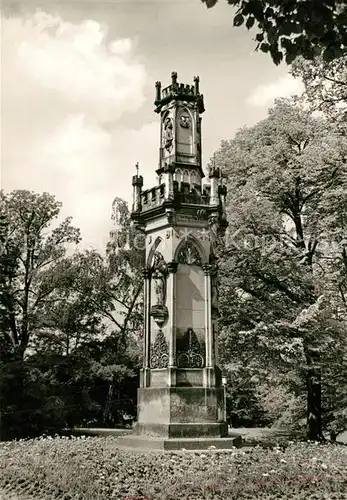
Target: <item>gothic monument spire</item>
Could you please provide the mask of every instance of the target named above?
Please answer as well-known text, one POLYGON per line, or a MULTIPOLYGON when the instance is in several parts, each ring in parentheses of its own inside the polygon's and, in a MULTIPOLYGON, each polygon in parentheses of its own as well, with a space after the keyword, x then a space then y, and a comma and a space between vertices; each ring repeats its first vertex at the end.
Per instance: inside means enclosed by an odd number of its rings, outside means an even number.
POLYGON ((217 338, 218 332, 217 323, 218 311, 217 266, 214 249, 217 239, 224 234, 227 225, 224 208, 225 204, 226 188, 220 184, 220 171, 213 167, 209 173, 209 185, 203 184, 204 173, 202 167, 201 142, 201 115, 204 111, 204 99, 199 86, 199 77, 195 77, 193 85, 179 83, 177 73, 172 72, 170 85, 162 89, 161 81, 155 84, 155 112, 160 116, 160 146, 157 173, 159 181, 158 185, 143 191, 143 179, 138 172, 133 177, 133 221, 146 235, 146 266, 144 270, 144 318, 143 363, 138 394, 138 421, 135 435, 121 438, 124 445, 152 440, 151 445, 163 448, 187 448, 196 446, 196 439, 200 438, 205 446, 232 446, 236 438, 229 438, 227 445, 219 439, 227 436, 227 426, 224 416, 224 394, 221 382, 221 372, 218 366, 217 338))

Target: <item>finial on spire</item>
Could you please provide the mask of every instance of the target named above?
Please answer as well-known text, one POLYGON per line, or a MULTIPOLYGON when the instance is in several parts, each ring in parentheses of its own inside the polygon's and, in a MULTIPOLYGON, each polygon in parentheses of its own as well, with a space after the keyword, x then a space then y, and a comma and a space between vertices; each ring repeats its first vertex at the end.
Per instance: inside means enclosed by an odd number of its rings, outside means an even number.
POLYGON ((136 170, 136 174, 138 177, 139 173, 139 163, 138 161, 135 165, 136 170))
POLYGON ((174 70, 171 74, 172 81, 172 85, 174 86, 177 85, 177 72, 175 71, 174 70))
POLYGON ((195 76, 197 77, 194 77, 195 89, 195 94, 198 95, 199 93, 199 80, 200 82, 199 76, 195 76))
POLYGON ((216 155, 214 152, 212 159, 212 164, 210 168, 209 175, 210 178, 221 179, 221 172, 220 168, 216 167, 216 155))
POLYGON ((158 81, 155 83, 156 91, 156 101, 160 101, 161 99, 161 83, 162 82, 158 81))

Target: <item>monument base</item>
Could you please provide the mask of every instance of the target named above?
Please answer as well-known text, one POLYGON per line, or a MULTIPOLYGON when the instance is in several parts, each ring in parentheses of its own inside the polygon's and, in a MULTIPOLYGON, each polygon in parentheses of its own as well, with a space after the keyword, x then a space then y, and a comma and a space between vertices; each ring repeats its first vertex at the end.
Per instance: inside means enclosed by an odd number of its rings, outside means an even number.
POLYGON ((238 434, 228 435, 228 426, 224 419, 224 390, 220 387, 179 387, 143 387, 138 390, 138 421, 132 434, 119 437, 118 445, 123 448, 138 450, 183 450, 229 449, 242 445, 242 437, 238 434))
POLYGON ((150 387, 138 389, 138 417, 137 434, 161 438, 192 437, 225 437, 227 433, 227 425, 224 419, 224 392, 222 388, 188 387, 150 387))
POLYGON ((237 434, 222 438, 205 438, 201 437, 197 438, 158 438, 143 436, 133 434, 120 436, 117 440, 117 444, 121 450, 122 449, 137 451, 163 451, 188 450, 192 451, 199 450, 207 450, 211 451, 222 450, 230 450, 235 447, 242 447, 242 439, 241 435, 237 434))
POLYGON ((175 423, 163 424, 137 423, 134 429, 134 435, 146 437, 168 439, 175 438, 213 438, 228 437, 228 426, 226 422, 208 423, 198 422, 200 423, 175 423))

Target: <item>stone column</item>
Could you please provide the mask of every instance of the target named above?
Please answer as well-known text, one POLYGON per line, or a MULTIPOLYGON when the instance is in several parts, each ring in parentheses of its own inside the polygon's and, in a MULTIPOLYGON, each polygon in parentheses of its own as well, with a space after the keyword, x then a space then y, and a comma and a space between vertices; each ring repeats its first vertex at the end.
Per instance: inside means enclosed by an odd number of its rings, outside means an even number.
POLYGON ((214 361, 213 359, 214 365, 219 365, 218 340, 218 328, 217 321, 214 321, 212 325, 213 341, 213 349, 214 361))
POLYGON ((212 167, 209 175, 210 181, 211 190, 210 193, 210 206, 219 206, 218 187, 219 169, 214 167, 212 167))
POLYGON ((143 369, 144 373, 143 380, 143 387, 147 387, 149 384, 150 355, 150 318, 151 296, 151 288, 150 269, 146 267, 143 271, 144 285, 144 326, 143 357, 143 369))
POLYGON ((161 83, 162 82, 158 81, 155 83, 156 93, 156 101, 160 101, 161 99, 161 83))
POLYGON ((213 365, 212 360, 213 353, 212 352, 213 347, 212 342, 212 326, 211 303, 211 265, 204 265, 203 268, 205 276, 205 334, 206 356, 206 368, 212 368, 213 365))
POLYGON ((170 289, 169 322, 169 363, 168 365, 169 371, 168 386, 176 386, 176 350, 175 317, 176 309, 175 305, 176 299, 176 275, 178 263, 174 262, 168 262, 168 270, 170 278, 169 283, 170 289))
POLYGON ((164 173, 163 177, 165 186, 165 193, 164 195, 165 201, 171 200, 174 198, 173 179, 173 173, 172 168, 171 166, 168 166, 164 167, 164 173))
MULTIPOLYGON (((135 212, 140 212, 141 210, 141 197, 143 182, 143 177, 138 175, 134 175, 132 179, 133 191, 133 202, 132 211, 135 212)), ((137 167, 138 169, 138 164, 137 167)))

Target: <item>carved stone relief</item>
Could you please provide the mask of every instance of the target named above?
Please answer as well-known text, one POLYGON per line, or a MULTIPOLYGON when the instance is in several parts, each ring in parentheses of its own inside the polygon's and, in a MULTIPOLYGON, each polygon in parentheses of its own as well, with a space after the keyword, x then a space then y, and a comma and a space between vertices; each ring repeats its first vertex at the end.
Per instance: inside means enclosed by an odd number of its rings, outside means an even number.
POLYGON ((211 230, 216 238, 217 234, 218 235, 219 220, 218 215, 212 215, 210 218, 209 223, 211 230))
POLYGON ((194 224, 198 223, 199 225, 204 224, 205 226, 205 223, 201 217, 200 214, 198 216, 197 211, 195 213, 188 216, 178 215, 177 214, 176 218, 178 222, 186 224, 187 223, 194 223, 194 224))
POLYGON ((166 322, 168 318, 168 310, 166 306, 167 279, 168 271, 168 266, 160 252, 155 252, 153 256, 153 263, 151 267, 151 271, 152 277, 154 284, 155 300, 155 304, 151 308, 151 315, 155 321, 157 325, 161 328, 166 322))
POLYGON ((205 365, 205 344, 199 341, 196 334, 193 329, 189 328, 182 338, 177 340, 177 347, 176 351, 177 365, 180 368, 203 368, 205 365))
POLYGON ((152 276, 155 282, 155 290, 157 298, 157 305, 165 305, 166 295, 166 283, 167 269, 167 265, 161 253, 156 251, 153 256, 152 272, 152 276))
POLYGON ((151 344, 150 351, 150 367, 155 369, 156 368, 167 368, 169 359, 169 348, 167 340, 166 340, 162 330, 160 329, 157 334, 154 343, 151 344))
POLYGON ((173 147, 173 122, 172 118, 168 115, 164 118, 163 127, 163 147, 170 153, 173 147))
POLYGON ((180 115, 180 119, 179 122, 181 127, 185 128, 189 128, 190 126, 190 118, 188 114, 187 113, 180 115))

